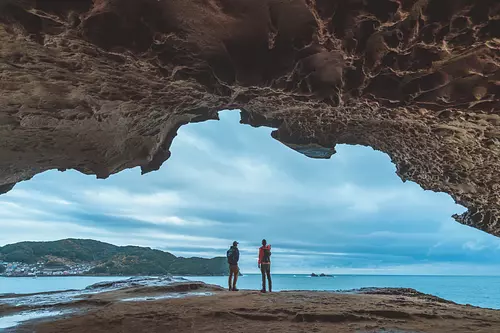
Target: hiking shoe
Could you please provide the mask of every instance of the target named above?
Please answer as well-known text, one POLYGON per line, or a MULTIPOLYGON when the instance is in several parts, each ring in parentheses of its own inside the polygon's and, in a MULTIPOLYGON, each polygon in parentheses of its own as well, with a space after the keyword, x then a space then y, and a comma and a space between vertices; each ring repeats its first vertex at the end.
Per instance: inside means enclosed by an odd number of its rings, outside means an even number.
POLYGON ((262 293, 266 293, 266 291, 267 290, 263 289, 259 291, 262 293))
POLYGON ((235 288, 233 288, 232 291, 239 291, 239 289, 235 288))

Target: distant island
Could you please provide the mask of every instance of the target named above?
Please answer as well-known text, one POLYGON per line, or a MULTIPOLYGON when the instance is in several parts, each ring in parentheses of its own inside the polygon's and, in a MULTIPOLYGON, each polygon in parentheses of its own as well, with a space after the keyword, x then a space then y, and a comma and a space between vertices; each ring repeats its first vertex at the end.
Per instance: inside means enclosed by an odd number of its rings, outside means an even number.
POLYGON ((195 257, 191 258, 177 257, 170 253, 145 247, 131 246, 119 246, 88 239, 65 239, 51 242, 21 242, 0 247, 0 276, 54 276, 77 275, 109 275, 126 276, 149 275, 181 275, 186 276, 193 275, 206 276, 227 275, 227 265, 225 256, 208 259, 195 257))
POLYGON ((318 275, 318 274, 313 273, 312 272, 311 277, 332 277, 332 275, 330 275, 322 273, 318 275))

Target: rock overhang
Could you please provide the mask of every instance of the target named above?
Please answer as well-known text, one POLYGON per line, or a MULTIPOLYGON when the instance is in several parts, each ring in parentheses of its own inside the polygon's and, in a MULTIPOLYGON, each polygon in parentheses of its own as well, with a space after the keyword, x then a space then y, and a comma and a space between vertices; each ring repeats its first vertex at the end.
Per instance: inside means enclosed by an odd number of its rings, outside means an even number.
POLYGON ((224 109, 241 109, 243 124, 276 128, 271 136, 292 148, 313 158, 329 158, 338 143, 366 145, 387 153, 395 164, 401 179, 415 181, 425 189, 447 192, 469 211, 455 218, 460 222, 500 236, 500 4, 494 0, 256 0, 92 0, 1 0, 0 7, 0 192, 7 192, 18 182, 50 169, 74 169, 103 178, 127 168, 139 166, 146 172, 158 169, 170 155, 169 149, 179 127, 189 123, 218 118, 217 111, 224 109))

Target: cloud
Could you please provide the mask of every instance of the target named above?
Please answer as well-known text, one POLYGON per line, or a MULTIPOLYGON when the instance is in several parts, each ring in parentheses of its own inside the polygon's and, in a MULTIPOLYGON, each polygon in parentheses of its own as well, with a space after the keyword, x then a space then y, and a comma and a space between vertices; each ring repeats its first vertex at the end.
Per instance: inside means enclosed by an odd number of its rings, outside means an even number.
POLYGON ((29 240, 50 240, 69 237, 92 238, 120 245, 138 245, 166 250, 178 255, 208 257, 223 254, 234 239, 240 241, 243 272, 256 272, 257 249, 262 238, 267 238, 273 246, 273 264, 276 272, 310 272, 319 269, 325 272, 433 273, 456 272, 465 267, 477 267, 490 272, 500 267, 500 241, 495 237, 457 223, 449 217, 465 210, 445 194, 425 191, 416 184, 400 181, 388 156, 367 147, 340 145, 331 160, 308 159, 270 138, 270 129, 238 125, 238 114, 223 112, 220 122, 193 124, 181 128, 172 145, 172 156, 159 171, 142 176, 139 169, 127 170, 104 181, 74 172, 48 172, 37 176, 31 181, 18 184, 14 190, 0 197, 0 244, 29 240))
POLYGON ((215 226, 222 225, 222 223, 215 221, 196 219, 198 220, 190 220, 178 217, 178 216, 152 215, 147 214, 127 215, 116 215, 123 218, 127 218, 154 224, 161 225, 189 226, 192 227, 211 227, 215 226))
POLYGON ((107 205, 124 207, 128 207, 138 205, 151 207, 180 205, 182 202, 177 193, 169 191, 157 192, 149 194, 137 194, 113 188, 99 188, 95 189, 82 191, 84 199, 94 205, 107 205))
POLYGON ((20 190, 13 191, 10 197, 17 199, 33 201, 37 201, 41 203, 53 204, 62 205, 68 205, 72 204, 71 202, 63 199, 59 197, 37 191, 28 191, 20 189, 20 190))
POLYGON ((467 241, 464 245, 463 243, 463 248, 468 250, 475 251, 480 251, 486 248, 487 248, 487 246, 479 242, 473 241, 467 241))

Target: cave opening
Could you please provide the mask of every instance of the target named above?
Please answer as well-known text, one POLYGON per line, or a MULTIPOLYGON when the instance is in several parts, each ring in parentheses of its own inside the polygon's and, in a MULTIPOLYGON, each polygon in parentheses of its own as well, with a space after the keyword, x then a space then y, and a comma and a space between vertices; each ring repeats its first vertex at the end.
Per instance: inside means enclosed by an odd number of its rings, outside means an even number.
MULTIPOLYGON (((255 251, 262 237, 270 239, 275 247, 276 272, 285 273, 306 273, 312 271, 353 274, 459 274, 473 267, 475 271, 493 275, 499 262, 500 239, 455 222, 450 216, 465 211, 446 194, 426 191, 414 182, 401 182, 389 157, 385 154, 363 146, 339 145, 330 160, 308 158, 270 138, 271 129, 238 125, 240 114, 234 111, 220 112, 220 120, 182 126, 171 147, 172 157, 157 171, 141 176, 137 168, 124 171, 105 180, 92 179, 75 171, 51 171, 36 176, 32 181, 19 183, 12 191, 0 197, 0 245, 28 240, 44 241, 68 238, 89 238, 120 245, 132 245, 152 247, 187 257, 195 256, 212 257, 224 255, 226 246, 235 239, 240 242, 243 256, 241 267, 247 272, 255 272, 255 251)), ((307 156, 323 157, 308 151, 307 156)))

